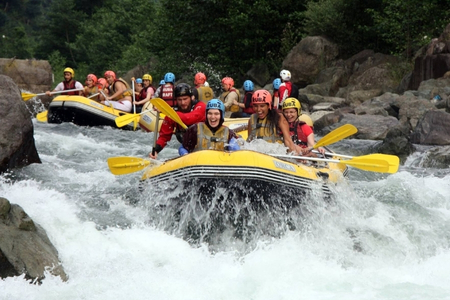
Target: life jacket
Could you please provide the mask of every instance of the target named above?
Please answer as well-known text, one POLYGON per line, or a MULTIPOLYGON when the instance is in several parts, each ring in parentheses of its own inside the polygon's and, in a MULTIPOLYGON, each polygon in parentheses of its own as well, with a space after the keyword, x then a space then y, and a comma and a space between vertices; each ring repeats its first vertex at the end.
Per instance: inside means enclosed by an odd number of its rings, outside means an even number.
MULTIPOLYGON (((229 91, 222 93, 221 99, 222 98, 224 103, 226 103, 226 99, 228 95, 232 92, 236 92, 236 93, 238 97, 238 101, 240 101, 240 95, 239 91, 232 87, 229 91)), ((233 105, 230 107, 230 111, 233 112, 239 112, 240 109, 238 105, 233 105)))
POLYGON ((245 105, 245 109, 244 107, 243 112, 252 115, 250 114, 254 114, 254 111, 251 103, 252 99, 253 92, 249 91, 247 92, 246 92, 244 96, 243 102, 245 105))
POLYGON ((209 87, 203 86, 201 86, 197 88, 198 94, 198 100, 203 102, 206 104, 209 100, 213 99, 214 95, 214 94, 211 88, 209 87))
MULTIPOLYGON (((72 80, 68 82, 66 81, 63 82, 64 86, 64 90, 68 90, 75 89, 76 81, 74 80, 72 80)), ((71 92, 61 93, 61 95, 78 95, 79 93, 79 91, 73 91, 71 92)))
POLYGON ((251 141, 255 139, 262 139, 268 142, 273 143, 277 142, 278 143, 282 143, 282 134, 277 128, 277 124, 267 124, 267 117, 262 120, 259 119, 257 114, 253 114, 250 118, 251 122, 251 131, 248 140, 251 141))
POLYGON ((224 150, 225 146, 228 142, 229 132, 229 128, 225 126, 221 126, 214 134, 207 125, 203 122, 197 124, 197 143, 194 151, 205 150, 224 150))
MULTIPOLYGON (((98 87, 96 86, 92 86, 94 87, 88 87, 88 91, 87 94, 84 95, 88 98, 93 95, 99 93, 98 87)), ((95 100, 99 99, 98 98, 98 95, 95 97, 89 98, 95 100)))
POLYGON ((295 144, 301 146, 302 148, 306 148, 307 146, 307 137, 303 131, 302 128, 304 125, 309 126, 309 125, 302 121, 297 120, 291 123, 289 123, 289 132, 292 139, 295 144))
POLYGON ((175 107, 177 106, 176 99, 174 93, 174 85, 170 83, 166 83, 166 84, 162 86, 161 91, 161 98, 167 102, 171 107, 175 107))
MULTIPOLYGON (((115 79, 113 84, 108 86, 109 91, 109 95, 112 95, 116 93, 115 88, 115 83, 119 81, 126 85, 126 89, 122 94, 118 96, 111 100, 116 100, 114 101, 120 100, 127 96, 132 96, 132 92, 127 82, 121 78, 117 79, 115 79)), ((125 100, 127 100, 126 98, 125 100)))
MULTIPOLYGON (((155 89, 151 86, 147 87, 143 87, 138 96, 140 98, 136 100, 142 100, 147 98, 147 92, 148 88, 151 88, 153 92, 153 94, 155 93, 155 89)), ((140 106, 142 106, 141 104, 140 106)))

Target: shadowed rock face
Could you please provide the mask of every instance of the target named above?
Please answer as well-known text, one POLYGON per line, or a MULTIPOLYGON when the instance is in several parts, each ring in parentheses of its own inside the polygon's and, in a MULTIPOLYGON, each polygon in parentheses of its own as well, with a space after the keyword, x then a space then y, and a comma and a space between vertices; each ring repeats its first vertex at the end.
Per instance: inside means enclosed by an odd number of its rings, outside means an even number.
POLYGON ((36 149, 33 134, 33 127, 31 119, 31 115, 20 95, 20 92, 15 83, 8 76, 0 75, 0 173, 12 168, 21 167, 34 163, 39 163, 41 162, 36 149))
POLYGON ((42 227, 35 223, 24 211, 20 206, 11 203, 6 199, 0 197, 0 278, 24 274, 27 279, 40 281, 45 278, 44 273, 46 269, 52 274, 56 276, 60 276, 62 280, 66 281, 67 277, 59 261, 57 251, 50 241, 42 227))

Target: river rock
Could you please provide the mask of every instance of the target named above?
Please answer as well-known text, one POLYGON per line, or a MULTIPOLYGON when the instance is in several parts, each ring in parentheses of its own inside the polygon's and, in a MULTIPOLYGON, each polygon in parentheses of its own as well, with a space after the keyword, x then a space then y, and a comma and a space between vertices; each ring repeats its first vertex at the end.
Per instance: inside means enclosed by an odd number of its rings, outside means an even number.
POLYGON ((450 146, 441 146, 439 147, 434 147, 426 151, 420 164, 422 168, 437 168, 448 169, 450 166, 450 146))
POLYGON ((414 147, 410 141, 410 136, 409 127, 405 124, 399 123, 393 127, 388 129, 386 136, 381 144, 376 144, 373 152, 396 155, 398 156, 403 163, 414 150, 414 147))
POLYGON ((43 228, 32 220, 19 205, 11 204, 7 199, 0 197, 0 277, 2 278, 24 274, 27 279, 40 281, 45 278, 44 271, 47 270, 52 274, 56 276, 60 276, 62 280, 66 281, 67 277, 59 260, 57 251, 50 241, 43 228))
POLYGON ((325 37, 317 36, 310 36, 301 40, 288 54, 282 64, 282 68, 290 71, 292 75, 291 81, 300 87, 303 87, 309 84, 313 84, 321 70, 331 66, 332 63, 339 54, 339 50, 336 44, 335 44, 325 37))
POLYGON ((20 95, 20 92, 16 84, 8 76, 0 75, 0 173, 12 168, 21 167, 34 163, 39 163, 41 162, 36 149, 33 133, 33 125, 31 119, 31 115, 20 95))
POLYGON ((397 97, 392 105, 393 109, 398 110, 398 117, 399 121, 409 126, 411 130, 415 129, 419 120, 422 118, 425 113, 431 110, 437 110, 434 104, 429 100, 414 96, 406 92, 403 96, 397 97))
POLYGON ((411 143, 430 145, 450 145, 450 114, 445 112, 435 110, 437 111, 428 111, 424 113, 423 117, 419 122, 413 133, 411 135, 411 143))

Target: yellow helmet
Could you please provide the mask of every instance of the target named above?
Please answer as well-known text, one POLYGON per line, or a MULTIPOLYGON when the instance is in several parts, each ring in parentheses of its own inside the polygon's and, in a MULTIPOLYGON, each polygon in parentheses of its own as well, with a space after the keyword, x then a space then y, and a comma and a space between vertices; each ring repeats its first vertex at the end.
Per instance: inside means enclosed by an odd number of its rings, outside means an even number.
POLYGON ((298 116, 302 115, 301 114, 301 105, 299 101, 296 98, 290 97, 284 100, 282 107, 283 110, 290 108, 296 108, 298 112, 298 116))
POLYGON ((72 77, 74 77, 74 73, 75 74, 73 69, 69 67, 68 67, 64 69, 63 73, 67 73, 65 72, 71 73, 72 77))
POLYGON ((151 75, 147 74, 145 74, 142 76, 142 80, 149 80, 151 85, 152 82, 152 78, 151 75))

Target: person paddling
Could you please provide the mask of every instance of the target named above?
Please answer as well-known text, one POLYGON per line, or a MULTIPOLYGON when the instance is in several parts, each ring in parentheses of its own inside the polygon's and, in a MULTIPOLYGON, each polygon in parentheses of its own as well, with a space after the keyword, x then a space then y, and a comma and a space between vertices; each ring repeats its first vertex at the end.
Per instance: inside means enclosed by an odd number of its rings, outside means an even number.
POLYGON ((109 88, 109 93, 106 98, 102 103, 108 106, 112 105, 113 108, 127 112, 131 112, 132 108, 132 92, 127 82, 121 78, 116 79, 116 74, 112 71, 109 70, 105 72, 104 76, 107 81, 109 85, 108 90, 109 88))
POLYGON ((205 104, 214 97, 214 94, 212 90, 209 86, 205 86, 205 81, 206 83, 207 78, 205 74, 201 72, 197 72, 194 78, 194 83, 196 91, 197 89, 198 95, 198 100, 204 102, 205 104))
POLYGON ((155 92, 155 90, 151 84, 152 84, 152 79, 151 75, 145 73, 142 77, 143 83, 143 87, 140 92, 139 95, 138 100, 137 98, 135 102, 136 106, 136 113, 140 113, 142 110, 144 106, 153 96, 155 92))
MULTIPOLYGON (((282 108, 284 117, 285 117, 289 124, 289 129, 292 140, 297 147, 297 151, 304 156, 317 156, 310 151, 314 146, 316 144, 312 127, 304 121, 299 120, 301 113, 301 103, 295 98, 291 97, 284 100, 282 108)), ((325 153, 325 149, 319 146, 318 151, 323 154, 325 153)))
POLYGON ((225 105, 218 99, 211 99, 206 106, 206 122, 200 122, 189 127, 184 135, 182 145, 179 149, 179 154, 182 155, 201 150, 225 150, 232 151, 239 150, 239 146, 237 143, 237 136, 234 131, 223 125, 225 112, 225 105))
POLYGON ((99 90, 97 83, 98 81, 96 75, 92 74, 88 74, 86 78, 86 85, 84 88, 84 94, 83 92, 84 97, 86 97, 92 99, 96 101, 99 101, 99 96, 98 98, 99 90))
POLYGON ((79 91, 75 91, 64 93, 60 93, 60 95, 83 95, 83 85, 79 82, 74 79, 75 73, 73 69, 69 67, 68 67, 63 70, 64 76, 64 81, 59 83, 55 88, 53 91, 46 91, 45 94, 50 97, 52 92, 67 90, 79 89, 79 91))
MULTIPOLYGON (((187 83, 181 83, 176 86, 174 92, 178 108, 177 113, 183 123, 188 126, 205 121, 206 104, 194 98, 192 89, 187 83)), ((181 144, 183 141, 183 136, 186 131, 178 124, 167 116, 166 116, 161 126, 155 148, 149 154, 149 158, 156 159, 158 154, 167 144, 171 139, 174 132, 177 139, 181 144)))
POLYGON ((234 99, 233 104, 238 106, 238 107, 242 109, 242 111, 237 112, 233 112, 230 117, 233 118, 241 118, 250 117, 250 115, 254 113, 252 105, 252 98, 254 91, 254 83, 250 80, 246 80, 243 85, 243 88, 245 93, 242 102, 239 102, 235 100, 234 99))
POLYGON ((251 115, 248 124, 248 136, 247 141, 250 142, 256 139, 262 139, 271 143, 283 143, 291 151, 298 154, 296 147, 290 136, 289 129, 289 125, 285 117, 275 109, 272 109, 272 97, 268 90, 258 90, 253 93, 252 101, 253 109, 255 113, 251 115))

